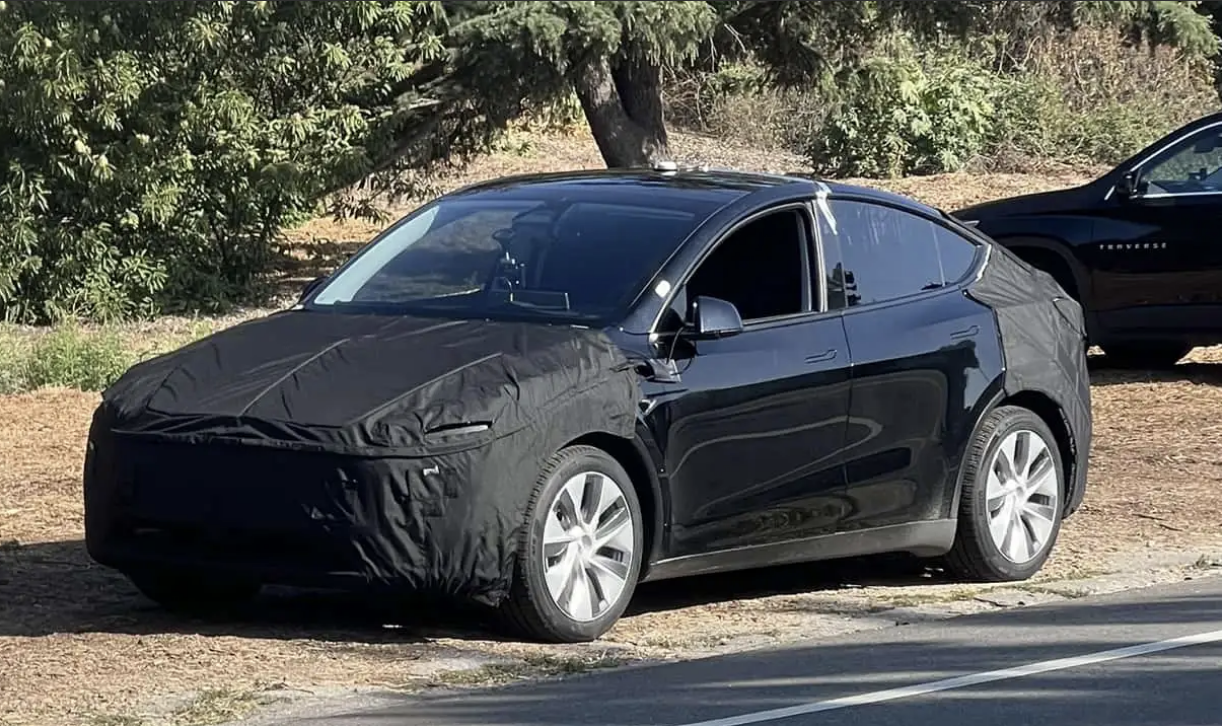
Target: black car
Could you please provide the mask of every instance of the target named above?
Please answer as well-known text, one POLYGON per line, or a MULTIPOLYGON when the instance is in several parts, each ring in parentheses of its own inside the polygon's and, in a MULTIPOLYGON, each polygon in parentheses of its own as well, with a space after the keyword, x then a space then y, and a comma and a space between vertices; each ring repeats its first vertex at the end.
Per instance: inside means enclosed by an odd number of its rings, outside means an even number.
POLYGON ((308 288, 295 308, 242 324, 131 369, 103 395, 89 434, 84 493, 88 551, 95 560, 124 572, 144 594, 170 608, 231 605, 252 597, 266 583, 438 595, 492 607, 527 636, 552 641, 594 640, 618 621, 639 581, 894 551, 941 559, 959 576, 989 581, 1022 580, 1037 573, 1084 494, 1092 426, 1081 309, 1052 280, 941 212, 892 194, 798 177, 694 170, 635 170, 569 173, 496 180, 442 196, 394 224, 332 275, 308 288))
POLYGON ((1049 273, 1084 307, 1090 343, 1101 346, 1110 362, 1122 366, 1159 367, 1175 364, 1195 346, 1222 344, 1222 207, 1222 115, 1206 116, 1165 136, 1093 182, 1073 188, 994 201, 954 212, 955 217, 970 223, 1036 267, 1049 273))

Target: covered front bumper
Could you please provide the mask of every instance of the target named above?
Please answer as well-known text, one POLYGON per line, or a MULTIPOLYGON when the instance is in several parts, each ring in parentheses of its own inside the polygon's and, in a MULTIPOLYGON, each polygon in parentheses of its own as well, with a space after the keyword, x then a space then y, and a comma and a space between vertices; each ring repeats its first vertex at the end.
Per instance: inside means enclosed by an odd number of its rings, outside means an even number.
POLYGON ((513 456, 514 436, 477 450, 430 457, 361 456, 286 448, 261 441, 176 441, 173 437, 114 434, 96 423, 90 437, 84 481, 86 538, 89 554, 99 563, 122 570, 151 566, 251 574, 268 584, 333 587, 372 587, 463 598, 495 606, 508 592, 514 547, 525 519, 526 497, 537 463, 513 456))

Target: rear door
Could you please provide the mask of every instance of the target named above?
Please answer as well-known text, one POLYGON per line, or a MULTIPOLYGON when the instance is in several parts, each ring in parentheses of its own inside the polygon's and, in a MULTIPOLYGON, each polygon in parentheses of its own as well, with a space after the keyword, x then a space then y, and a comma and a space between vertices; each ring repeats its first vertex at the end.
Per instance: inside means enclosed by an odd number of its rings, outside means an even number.
POLYGON ((871 200, 832 197, 819 217, 825 248, 839 249, 827 273, 831 289, 830 306, 842 309, 853 368, 846 451, 847 512, 838 526, 845 533, 948 517, 961 455, 970 434, 987 387, 1000 375, 1001 354, 992 311, 966 297, 962 289, 984 254, 984 248, 931 218, 871 200))

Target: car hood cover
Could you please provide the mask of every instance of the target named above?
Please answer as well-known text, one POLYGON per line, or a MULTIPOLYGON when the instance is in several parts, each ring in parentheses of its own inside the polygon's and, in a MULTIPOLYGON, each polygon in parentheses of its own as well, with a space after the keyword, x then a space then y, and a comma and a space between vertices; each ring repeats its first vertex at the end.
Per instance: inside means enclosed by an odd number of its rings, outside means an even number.
POLYGON ((529 323, 442 320, 401 316, 352 315, 295 311, 279 313, 230 328, 169 354, 134 366, 103 394, 103 406, 114 432, 192 438, 217 437, 354 452, 397 450, 406 455, 458 450, 500 438, 536 422, 554 406, 599 387, 603 420, 587 422, 591 429, 631 435, 639 393, 634 370, 617 346, 602 332, 529 323))

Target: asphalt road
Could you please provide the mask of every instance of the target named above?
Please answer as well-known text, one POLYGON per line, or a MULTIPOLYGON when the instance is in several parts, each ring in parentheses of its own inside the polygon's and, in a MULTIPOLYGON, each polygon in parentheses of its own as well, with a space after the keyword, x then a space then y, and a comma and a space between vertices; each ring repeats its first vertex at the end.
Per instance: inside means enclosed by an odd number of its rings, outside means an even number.
POLYGON ((794 726, 1008 726, 1067 723, 1079 726, 1216 726, 1222 723, 1222 577, 1212 577, 1130 593, 901 627, 781 649, 591 675, 564 681, 405 701, 402 705, 350 715, 295 719, 291 723, 324 726, 794 726))

